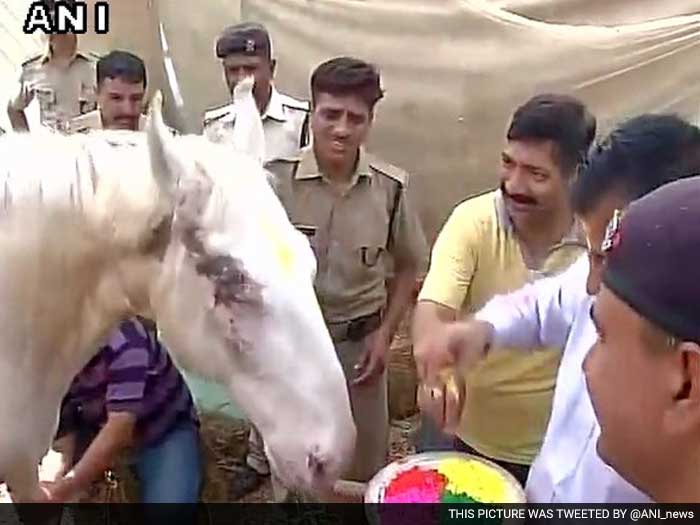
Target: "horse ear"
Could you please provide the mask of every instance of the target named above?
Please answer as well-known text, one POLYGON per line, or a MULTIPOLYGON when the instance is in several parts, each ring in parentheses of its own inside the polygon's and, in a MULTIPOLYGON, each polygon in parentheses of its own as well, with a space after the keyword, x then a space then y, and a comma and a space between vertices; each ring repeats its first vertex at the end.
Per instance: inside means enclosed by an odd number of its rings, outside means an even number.
POLYGON ((237 108, 235 125, 233 131, 233 145, 236 150, 255 159, 262 167, 265 157, 265 142, 262 121, 257 105, 253 96, 254 77, 250 76, 245 78, 235 86, 233 94, 234 102, 237 108))
POLYGON ((185 166, 177 154, 173 143, 174 141, 163 120, 162 115, 163 98, 161 91, 156 91, 149 105, 148 119, 146 129, 151 166, 155 180, 161 192, 166 198, 170 204, 174 203, 176 187, 185 172, 185 166))

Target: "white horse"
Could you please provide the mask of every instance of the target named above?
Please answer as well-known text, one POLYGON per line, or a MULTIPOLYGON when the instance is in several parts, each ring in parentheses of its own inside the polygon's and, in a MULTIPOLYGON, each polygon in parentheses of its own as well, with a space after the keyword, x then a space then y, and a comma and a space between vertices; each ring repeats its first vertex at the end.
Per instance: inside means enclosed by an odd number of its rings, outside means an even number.
POLYGON ((0 478, 12 488, 14 501, 32 500, 41 494, 36 469, 56 430, 60 402, 74 377, 97 351, 100 343, 123 319, 138 313, 157 321, 163 340, 179 366, 224 385, 264 437, 272 468, 285 483, 302 490, 325 491, 337 480, 354 450, 355 432, 345 380, 313 290, 316 260, 305 237, 294 229, 256 160, 199 136, 171 136, 161 118, 162 99, 158 93, 152 102, 147 132, 101 131, 89 135, 19 134, 0 136, 0 423, 0 478))

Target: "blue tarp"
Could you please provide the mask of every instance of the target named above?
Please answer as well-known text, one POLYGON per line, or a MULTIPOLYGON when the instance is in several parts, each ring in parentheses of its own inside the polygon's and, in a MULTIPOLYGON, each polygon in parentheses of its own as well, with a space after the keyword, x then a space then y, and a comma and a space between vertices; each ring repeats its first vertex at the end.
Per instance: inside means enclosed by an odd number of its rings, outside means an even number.
POLYGON ((183 375, 193 395, 196 405, 200 412, 212 412, 225 415, 233 418, 246 419, 242 411, 237 407, 225 388, 213 382, 183 371, 183 375))

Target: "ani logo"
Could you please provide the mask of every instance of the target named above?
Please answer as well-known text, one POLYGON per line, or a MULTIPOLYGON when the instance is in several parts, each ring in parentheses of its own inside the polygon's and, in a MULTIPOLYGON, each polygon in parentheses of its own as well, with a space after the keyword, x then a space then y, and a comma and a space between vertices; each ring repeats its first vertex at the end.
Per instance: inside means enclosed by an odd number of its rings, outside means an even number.
MULTIPOLYGON (((77 0, 73 1, 61 0, 50 1, 44 0, 36 0, 31 3, 28 9, 23 26, 24 33, 31 34, 38 30, 42 30, 46 34, 64 34, 68 33, 83 34, 88 33, 88 6, 86 2, 77 0)), ((94 29, 96 34, 106 34, 109 30, 109 3, 105 1, 97 1, 94 5, 94 29)))
POLYGON ((615 210, 614 214, 611 220, 608 224, 604 240, 601 246, 601 250, 605 253, 609 252, 618 246, 620 242, 620 232, 621 222, 624 214, 623 210, 615 210))

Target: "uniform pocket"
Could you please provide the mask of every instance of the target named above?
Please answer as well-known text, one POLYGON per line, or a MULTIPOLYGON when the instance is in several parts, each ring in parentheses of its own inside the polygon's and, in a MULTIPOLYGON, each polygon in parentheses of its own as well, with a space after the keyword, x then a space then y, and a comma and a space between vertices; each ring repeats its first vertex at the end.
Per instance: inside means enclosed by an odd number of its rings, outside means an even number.
POLYGON ((311 240, 315 237, 317 229, 315 226, 306 225, 300 224, 294 224, 295 228, 306 236, 311 240))
POLYGON ((361 260, 364 266, 371 268, 376 266, 381 260, 384 248, 380 246, 362 246, 360 249, 361 260))
POLYGON ((97 108, 96 97, 95 91, 93 86, 89 85, 82 84, 81 87, 79 99, 79 110, 81 114, 93 111, 97 108))
POLYGON ((81 99, 79 102, 79 111, 81 115, 95 110, 97 107, 96 103, 90 100, 81 99))
POLYGON ((315 257, 318 258, 318 252, 316 236, 317 228, 314 226, 299 224, 294 224, 295 228, 306 237, 314 254, 315 257))
POLYGON ((56 100, 55 93, 53 89, 49 88, 37 88, 35 94, 41 108, 45 110, 52 109, 55 104, 56 100))

